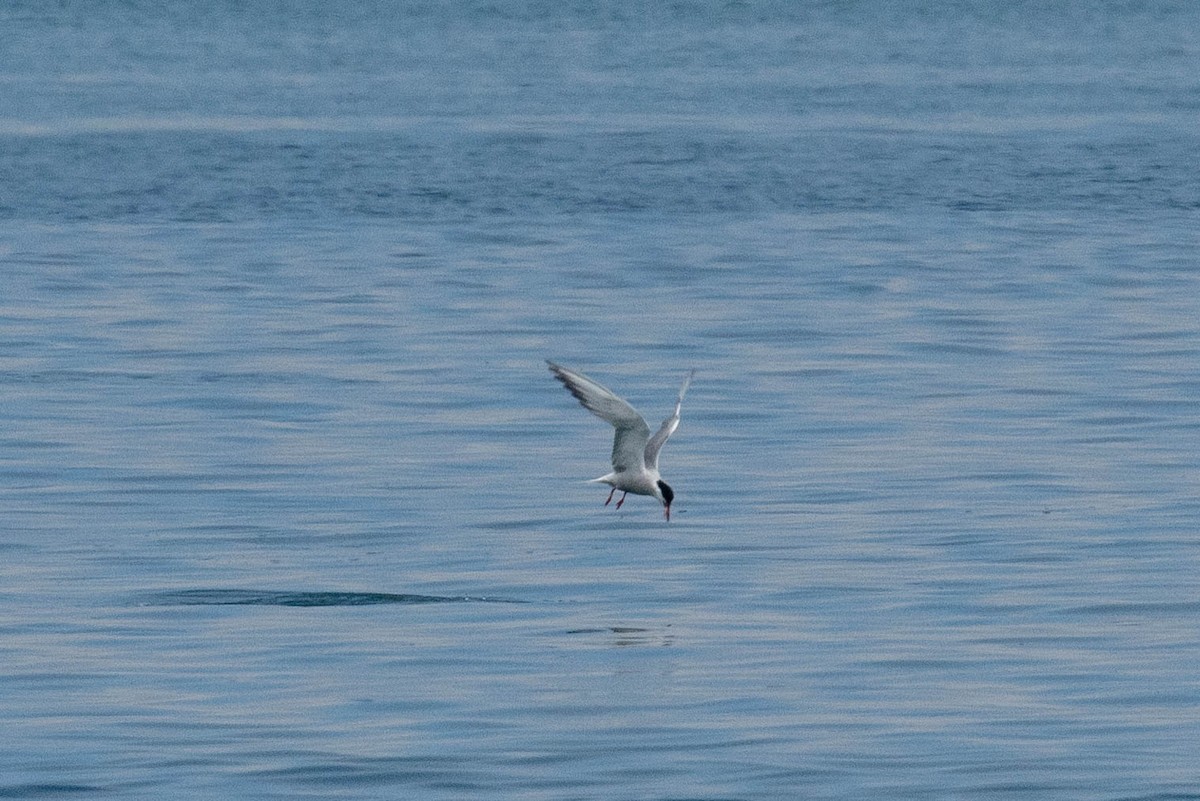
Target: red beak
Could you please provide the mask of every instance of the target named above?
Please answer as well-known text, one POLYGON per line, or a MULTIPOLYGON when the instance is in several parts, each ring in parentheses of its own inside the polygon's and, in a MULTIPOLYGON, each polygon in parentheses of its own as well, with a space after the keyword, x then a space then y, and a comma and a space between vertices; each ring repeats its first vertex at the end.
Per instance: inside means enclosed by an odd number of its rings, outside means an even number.
POLYGON ((670 505, 668 504, 664 506, 665 510, 665 518, 669 523, 670 519, 670 505))

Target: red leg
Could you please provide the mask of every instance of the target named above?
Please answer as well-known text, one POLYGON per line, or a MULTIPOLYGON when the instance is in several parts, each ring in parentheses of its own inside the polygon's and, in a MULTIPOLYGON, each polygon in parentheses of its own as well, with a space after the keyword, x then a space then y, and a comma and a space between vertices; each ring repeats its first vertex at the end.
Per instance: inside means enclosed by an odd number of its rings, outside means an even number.
POLYGON ((620 509, 625 500, 626 496, 627 496, 627 492, 623 492, 622 498, 618 501, 616 505, 616 509, 620 509))
MULTIPOLYGON (((615 492, 615 487, 613 487, 604 505, 605 506, 609 505, 612 500, 613 495, 615 492)), ((618 509, 620 505, 618 502, 618 509)))

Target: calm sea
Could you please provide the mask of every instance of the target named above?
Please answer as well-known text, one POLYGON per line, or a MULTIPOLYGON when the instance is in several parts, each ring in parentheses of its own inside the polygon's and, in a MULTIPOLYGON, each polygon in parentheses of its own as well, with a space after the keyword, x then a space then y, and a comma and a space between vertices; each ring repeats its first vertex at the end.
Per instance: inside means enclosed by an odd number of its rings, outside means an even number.
POLYGON ((689 800, 693 799, 1200 799, 1200 5, 1188 2, 235 3, 80 3, 7 2, 0 14, 0 798, 689 800), (617 512, 587 480, 606 471, 612 429, 580 408, 545 371, 546 357, 583 370, 626 396, 656 426, 689 368, 698 372, 661 466, 678 497, 669 525, 654 500, 634 496, 617 512))

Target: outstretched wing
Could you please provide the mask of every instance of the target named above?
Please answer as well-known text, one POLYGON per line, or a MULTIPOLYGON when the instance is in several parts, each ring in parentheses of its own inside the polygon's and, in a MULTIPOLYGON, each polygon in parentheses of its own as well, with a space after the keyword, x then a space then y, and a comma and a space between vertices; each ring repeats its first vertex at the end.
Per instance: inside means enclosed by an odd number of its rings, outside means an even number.
POLYGON ((648 452, 649 426, 630 404, 599 383, 578 372, 547 361, 550 371, 585 408, 614 426, 615 430, 612 458, 613 470, 618 473, 628 469, 640 469, 643 464, 644 453, 648 452))
POLYGON ((673 414, 664 420, 660 428, 649 440, 645 446, 644 453, 644 462, 648 469, 657 470, 658 456, 661 449, 671 435, 678 427, 680 420, 681 405, 695 372, 693 369, 685 379, 679 391, 673 414))

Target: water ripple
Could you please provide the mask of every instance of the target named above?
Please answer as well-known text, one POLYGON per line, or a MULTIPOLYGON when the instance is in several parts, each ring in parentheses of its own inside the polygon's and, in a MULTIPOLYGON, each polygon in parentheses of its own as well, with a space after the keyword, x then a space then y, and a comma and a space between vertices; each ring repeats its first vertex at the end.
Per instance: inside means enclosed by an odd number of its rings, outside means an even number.
POLYGON ((65 795, 84 794, 92 794, 104 791, 104 788, 87 785, 73 784, 42 783, 34 784, 0 786, 0 798, 39 798, 60 797, 65 795))
POLYGON ((310 607, 380 605, 390 604, 405 605, 472 602, 489 603, 525 603, 519 600, 478 596, 441 596, 401 593, 356 592, 271 591, 232 589, 193 589, 153 593, 142 602, 151 605, 232 605, 310 607))

